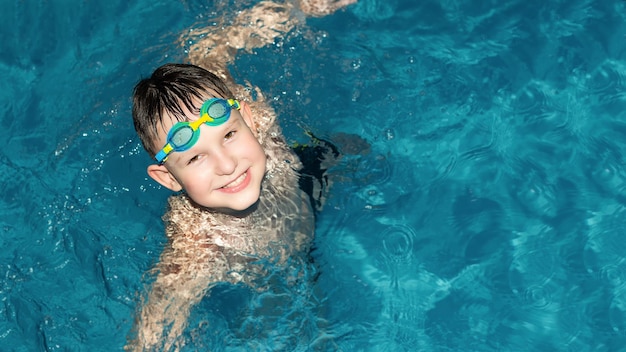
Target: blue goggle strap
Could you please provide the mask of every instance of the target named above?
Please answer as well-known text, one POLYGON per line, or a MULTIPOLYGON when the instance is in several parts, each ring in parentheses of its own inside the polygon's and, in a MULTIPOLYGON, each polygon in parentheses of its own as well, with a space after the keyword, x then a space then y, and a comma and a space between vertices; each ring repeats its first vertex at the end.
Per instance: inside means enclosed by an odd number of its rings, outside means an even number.
POLYGON ((155 156, 155 158, 159 164, 160 164, 164 163, 166 158, 167 158, 168 154, 172 152, 174 148, 172 147, 170 143, 167 143, 165 147, 158 152, 155 156))

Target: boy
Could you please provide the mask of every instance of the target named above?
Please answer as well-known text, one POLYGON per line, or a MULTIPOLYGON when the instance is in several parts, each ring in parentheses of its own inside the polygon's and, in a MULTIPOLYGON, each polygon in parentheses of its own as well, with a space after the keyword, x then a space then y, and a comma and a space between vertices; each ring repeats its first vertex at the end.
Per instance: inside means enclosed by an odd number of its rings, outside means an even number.
MULTIPOLYGON (((260 100, 253 102, 244 88, 233 83, 225 68, 233 51, 230 42, 214 38, 205 43, 214 49, 197 62, 211 68, 217 75, 195 65, 167 64, 157 69, 150 78, 140 81, 135 88, 133 98, 133 116, 135 127, 145 149, 158 162, 148 167, 149 176, 166 188, 179 193, 170 197, 168 210, 164 217, 168 244, 154 270, 156 278, 136 319, 136 337, 127 345, 128 350, 177 349, 183 345, 179 338, 184 328, 191 309, 216 282, 249 283, 264 272, 261 266, 254 263, 261 258, 268 258, 281 265, 289 258, 306 252, 313 236, 314 224, 313 209, 308 195, 298 187, 300 161, 284 140, 272 109, 260 100)), ((235 21, 247 21, 266 10, 293 11, 290 5, 262 2, 252 9, 241 12, 235 21)), ((328 0, 311 7, 321 14, 352 3, 356 0, 328 0)), ((241 27, 229 38, 235 42, 250 35, 249 31, 266 32, 268 21, 262 26, 241 27)), ((291 23, 283 29, 290 30, 295 20, 277 16, 279 23, 291 23)))

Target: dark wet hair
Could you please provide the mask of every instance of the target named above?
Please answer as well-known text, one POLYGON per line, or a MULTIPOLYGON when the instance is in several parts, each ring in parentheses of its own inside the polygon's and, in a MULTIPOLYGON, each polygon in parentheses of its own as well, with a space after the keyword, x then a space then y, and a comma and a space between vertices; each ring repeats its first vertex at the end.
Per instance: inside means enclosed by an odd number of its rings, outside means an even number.
POLYGON ((163 116, 167 114, 181 121, 187 120, 182 104, 190 111, 199 113, 198 101, 202 101, 216 93, 222 98, 234 98, 233 94, 218 76, 198 66, 186 64, 165 64, 154 71, 150 78, 142 79, 135 87, 133 93, 133 107, 132 111, 134 126, 144 148, 153 158, 156 153, 154 143, 157 137, 158 124, 162 124, 163 116))

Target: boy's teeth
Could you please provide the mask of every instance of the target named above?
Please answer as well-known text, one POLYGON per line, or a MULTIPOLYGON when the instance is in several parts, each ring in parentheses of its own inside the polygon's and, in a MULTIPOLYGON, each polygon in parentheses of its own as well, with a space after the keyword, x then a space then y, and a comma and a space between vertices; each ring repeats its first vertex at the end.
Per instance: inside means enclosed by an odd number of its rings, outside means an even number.
POLYGON ((235 187, 242 183, 245 178, 247 174, 247 172, 245 172, 236 179, 236 180, 229 184, 223 187, 224 188, 230 188, 235 187))

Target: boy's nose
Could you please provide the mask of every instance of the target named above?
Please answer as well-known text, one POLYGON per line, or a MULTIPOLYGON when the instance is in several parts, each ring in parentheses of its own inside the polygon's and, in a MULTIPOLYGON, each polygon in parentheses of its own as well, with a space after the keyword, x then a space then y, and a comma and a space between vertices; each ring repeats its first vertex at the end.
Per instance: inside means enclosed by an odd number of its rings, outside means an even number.
POLYGON ((229 175, 235 172, 237 165, 237 159, 232 155, 222 148, 219 152, 215 152, 214 155, 216 158, 216 173, 220 175, 229 175))

